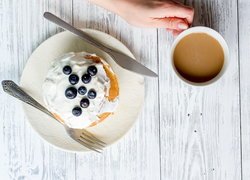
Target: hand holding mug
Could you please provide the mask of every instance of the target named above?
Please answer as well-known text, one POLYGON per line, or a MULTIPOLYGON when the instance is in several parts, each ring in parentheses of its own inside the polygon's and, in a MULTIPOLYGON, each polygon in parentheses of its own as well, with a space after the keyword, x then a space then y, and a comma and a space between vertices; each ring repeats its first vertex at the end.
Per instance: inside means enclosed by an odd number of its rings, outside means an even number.
POLYGON ((123 18, 129 23, 136 26, 141 27, 165 28, 169 31, 176 36, 191 25, 193 21, 194 12, 193 8, 189 7, 177 2, 170 0, 165 0, 161 1, 157 0, 90 0, 93 2, 105 8, 114 12, 123 18))

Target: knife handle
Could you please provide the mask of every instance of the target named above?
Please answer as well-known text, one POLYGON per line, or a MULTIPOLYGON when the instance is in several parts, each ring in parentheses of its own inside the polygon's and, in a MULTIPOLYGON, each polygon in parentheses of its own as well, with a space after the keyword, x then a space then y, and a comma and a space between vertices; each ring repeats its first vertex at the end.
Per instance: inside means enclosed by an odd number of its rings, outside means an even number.
POLYGON ((14 82, 10 80, 4 80, 2 81, 2 85, 4 92, 5 92, 10 95, 20 100, 25 103, 30 105, 45 113, 54 118, 53 114, 49 111, 43 106, 34 99, 24 91, 14 82))
POLYGON ((48 20, 54 23, 60 27, 71 32, 72 33, 78 36, 85 41, 86 41, 90 44, 99 48, 108 53, 112 50, 111 49, 105 46, 97 41, 86 33, 72 26, 58 17, 53 14, 49 12, 45 12, 43 16, 48 20))

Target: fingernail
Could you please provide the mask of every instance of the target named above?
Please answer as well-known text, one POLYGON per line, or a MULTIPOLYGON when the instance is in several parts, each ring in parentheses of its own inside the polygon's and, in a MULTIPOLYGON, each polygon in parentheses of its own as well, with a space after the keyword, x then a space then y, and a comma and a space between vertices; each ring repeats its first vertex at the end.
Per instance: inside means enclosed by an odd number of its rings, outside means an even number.
POLYGON ((179 23, 178 26, 178 28, 184 30, 188 28, 188 25, 185 23, 179 23))

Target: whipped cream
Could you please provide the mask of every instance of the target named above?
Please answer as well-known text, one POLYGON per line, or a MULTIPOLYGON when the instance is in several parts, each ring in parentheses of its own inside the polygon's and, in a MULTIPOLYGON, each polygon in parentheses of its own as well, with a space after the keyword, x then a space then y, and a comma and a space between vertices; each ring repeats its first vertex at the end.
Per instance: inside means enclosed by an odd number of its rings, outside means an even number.
POLYGON ((106 62, 101 59, 101 63, 97 63, 84 57, 87 55, 97 56, 96 55, 83 52, 79 53, 69 53, 58 59, 56 59, 52 66, 49 70, 46 78, 43 85, 43 93, 44 101, 48 109, 53 113, 57 115, 70 127, 79 129, 88 127, 94 122, 99 120, 99 116, 104 113, 113 113, 118 105, 118 96, 113 101, 109 101, 107 97, 109 94, 110 80, 105 71, 102 63, 107 64, 106 62), (87 92, 85 95, 80 95, 78 92, 77 95, 74 99, 68 99, 65 95, 65 90, 69 87, 73 87, 77 89, 81 86, 85 86, 88 90, 93 89, 96 91, 97 95, 95 99, 89 99, 90 103, 88 108, 81 108, 83 113, 79 116, 74 116, 72 113, 72 109, 78 105, 80 108, 80 103, 81 99, 87 96, 87 92), (84 84, 81 80, 82 75, 87 72, 87 68, 93 64, 98 70, 96 75, 92 77, 90 83, 84 84), (69 76, 63 73, 63 67, 67 65, 71 66, 72 73, 78 75, 80 81, 75 85, 71 85, 69 81, 69 76))

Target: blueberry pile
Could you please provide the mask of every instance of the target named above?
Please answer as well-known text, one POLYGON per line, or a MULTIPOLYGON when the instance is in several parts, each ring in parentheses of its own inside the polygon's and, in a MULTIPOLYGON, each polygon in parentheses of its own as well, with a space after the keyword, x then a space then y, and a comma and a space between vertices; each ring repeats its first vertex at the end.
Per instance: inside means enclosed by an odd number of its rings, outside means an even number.
MULTIPOLYGON (((91 99, 95 99, 97 95, 96 91, 94 89, 86 90, 88 89, 84 86, 81 86, 77 89, 73 86, 69 87, 65 90, 65 96, 69 99, 74 99, 77 95, 77 93, 85 96, 81 99, 80 104, 80 106, 75 106, 72 110, 72 114, 75 116, 80 116, 82 113, 82 109, 80 108, 88 108, 91 99)), ((93 76, 95 76, 97 73, 98 72, 96 67, 92 65, 87 68, 87 72, 81 76, 81 81, 85 84, 91 83, 90 82, 93 76)), ((69 75, 68 79, 70 84, 72 85, 76 85, 79 81, 80 79, 78 76, 78 75, 72 73, 72 70, 70 66, 67 65, 63 67, 63 72, 65 75, 69 75)))

